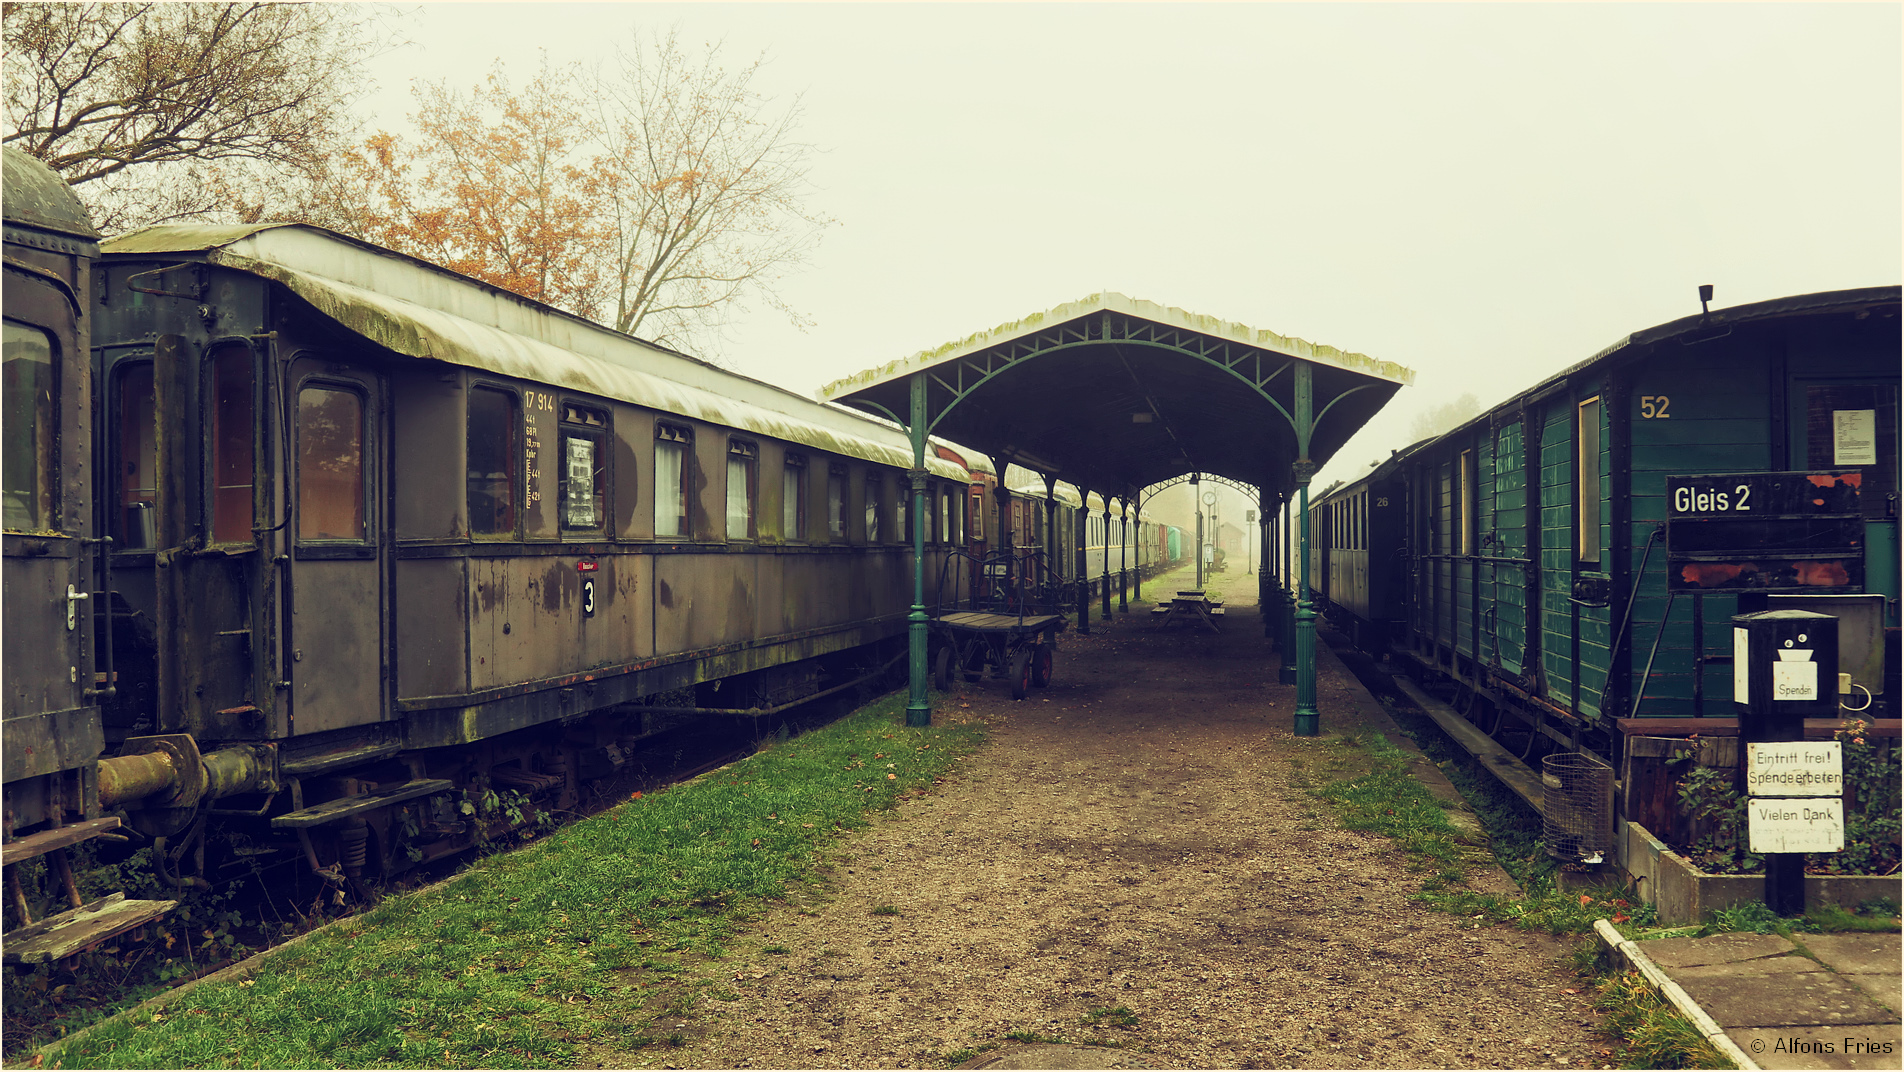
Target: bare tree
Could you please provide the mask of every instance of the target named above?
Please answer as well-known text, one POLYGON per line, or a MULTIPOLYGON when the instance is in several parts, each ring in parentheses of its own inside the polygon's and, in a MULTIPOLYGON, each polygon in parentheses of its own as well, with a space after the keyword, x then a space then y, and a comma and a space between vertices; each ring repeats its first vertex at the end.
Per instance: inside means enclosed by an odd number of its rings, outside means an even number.
POLYGON ((48 163, 78 188, 103 231, 165 220, 216 216, 233 195, 253 195, 281 174, 317 177, 352 126, 347 107, 363 80, 354 74, 379 46, 373 20, 354 5, 311 3, 5 3, 4 24, 8 131, 3 138, 48 163))
POLYGON ((1431 407, 1416 414, 1410 426, 1409 442, 1415 442, 1445 433, 1479 414, 1482 407, 1475 395, 1469 391, 1451 402, 1431 407))
POLYGON ((760 58, 732 73, 721 66, 718 45, 690 58, 672 32, 664 37, 638 36, 632 48, 618 50, 615 64, 597 71, 584 97, 595 103, 594 121, 603 151, 600 163, 603 239, 612 251, 610 287, 614 316, 601 318, 617 329, 671 345, 718 350, 721 332, 736 304, 755 296, 801 323, 801 318, 778 298, 776 286, 785 273, 802 265, 833 221, 806 208, 808 162, 814 149, 792 137, 801 112, 797 98, 779 112, 752 86, 763 62, 760 58))

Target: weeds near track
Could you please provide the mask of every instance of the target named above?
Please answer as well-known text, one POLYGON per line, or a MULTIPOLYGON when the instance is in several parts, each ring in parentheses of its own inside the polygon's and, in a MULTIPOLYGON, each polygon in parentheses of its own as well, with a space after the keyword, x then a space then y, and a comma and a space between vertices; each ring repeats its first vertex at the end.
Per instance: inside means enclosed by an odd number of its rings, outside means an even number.
POLYGON ((904 726, 904 695, 898 693, 833 723, 684 784, 636 798, 521 851, 484 860, 441 889, 391 897, 374 910, 266 960, 251 979, 201 986, 160 1008, 111 1022, 48 1053, 45 1067, 566 1067, 591 1045, 623 1053, 642 1044, 681 1043, 667 1019, 711 994, 681 980, 695 963, 721 955, 735 930, 773 899, 819 886, 828 846, 843 833, 866 825, 868 814, 927 788, 983 740, 983 726, 967 723, 912 729, 904 726))

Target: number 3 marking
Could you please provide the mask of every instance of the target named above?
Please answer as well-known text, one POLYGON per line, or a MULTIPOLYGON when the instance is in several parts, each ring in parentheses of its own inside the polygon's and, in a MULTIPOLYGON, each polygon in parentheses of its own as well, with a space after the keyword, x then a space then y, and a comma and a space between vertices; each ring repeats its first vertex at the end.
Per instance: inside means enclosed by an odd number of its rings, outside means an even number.
POLYGON ((1643 419, 1669 419, 1668 407, 1670 402, 1669 396, 1661 395, 1640 397, 1640 414, 1643 419))
POLYGON ((595 612, 595 583, 593 578, 584 579, 582 586, 582 608, 585 617, 592 617, 595 612))

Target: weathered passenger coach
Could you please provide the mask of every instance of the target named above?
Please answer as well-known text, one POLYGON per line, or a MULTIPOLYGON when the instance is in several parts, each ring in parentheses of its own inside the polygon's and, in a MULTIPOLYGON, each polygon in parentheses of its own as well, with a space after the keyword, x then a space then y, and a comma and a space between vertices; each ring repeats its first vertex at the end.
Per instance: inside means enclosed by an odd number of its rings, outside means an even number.
POLYGON ((1484 723, 1521 728, 1523 752, 1538 742, 1618 755, 1620 719, 1731 717, 1731 615, 1770 604, 1822 609, 1841 617, 1841 670, 1853 674, 1855 706, 1871 693, 1870 716, 1897 717, 1899 288, 1883 287, 1796 296, 1693 316, 1634 334, 1437 439, 1410 447, 1368 476, 1317 499, 1319 593, 1342 619, 1353 621, 1427 673, 1454 683, 1484 723), (1383 558, 1406 563, 1403 601, 1373 599, 1383 558), (1406 615, 1401 636, 1384 627, 1406 615))
MULTIPOLYGON (((98 526, 112 538, 110 605, 99 609, 121 684, 89 749, 147 757, 135 772, 118 756, 102 761, 102 801, 68 801, 68 819, 123 806, 134 827, 183 849, 204 835, 207 820, 244 827, 258 849, 298 853, 329 879, 395 870, 467 845, 478 836, 458 805, 495 787, 513 787, 556 807, 572 804, 582 781, 620 766, 628 744, 659 724, 637 700, 691 687, 697 708, 765 712, 868 674, 899 654, 912 597, 908 440, 885 425, 640 341, 430 265, 312 227, 152 227, 106 243, 93 316, 98 526)), ((925 541, 934 566, 961 542, 970 472, 929 455, 925 541)), ((204 860, 199 852, 171 861, 181 878, 204 860)))
MULTIPOLYGON (((77 198, 49 168, 11 146, 4 151, 5 314, 4 319, 4 483, 0 495, 4 519, 4 744, 5 809, 9 828, 32 829, 96 807, 91 765, 101 750, 100 700, 110 692, 110 665, 99 659, 90 626, 103 558, 94 539, 88 318, 98 238, 77 198)), ((32 845, 7 853, 9 864, 35 857, 32 845)))

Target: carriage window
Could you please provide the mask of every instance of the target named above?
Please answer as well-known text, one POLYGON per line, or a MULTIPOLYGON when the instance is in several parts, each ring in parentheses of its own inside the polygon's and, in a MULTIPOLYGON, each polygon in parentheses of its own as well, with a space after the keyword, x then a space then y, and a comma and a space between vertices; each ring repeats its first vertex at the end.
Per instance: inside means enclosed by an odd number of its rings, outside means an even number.
POLYGON ((982 488, 972 488, 969 500, 969 522, 966 529, 968 539, 974 542, 982 542, 984 538, 984 492, 982 488))
POLYGON ((939 533, 941 542, 949 544, 953 542, 952 521, 952 492, 948 490, 942 490, 939 497, 939 533))
POLYGON ((686 429, 658 424, 656 445, 655 514, 655 531, 657 536, 686 537, 688 533, 686 496, 688 451, 692 436, 686 429))
POLYGON ((472 387, 469 391, 466 464, 466 496, 470 530, 473 535, 514 535, 517 527, 516 500, 520 426, 516 398, 512 394, 492 388, 472 387))
POLYGON ((253 539, 253 482, 254 376, 252 354, 245 346, 222 346, 211 357, 212 542, 217 543, 250 543, 253 539))
POLYGON ((755 483, 755 447, 751 444, 732 439, 728 455, 726 493, 727 537, 733 540, 752 539, 757 489, 755 483))
POLYGON ((1584 564, 1599 564, 1601 557, 1600 399, 1594 398, 1578 404, 1577 505, 1579 561, 1584 564))
POLYGON ((910 544, 914 536, 915 519, 911 493, 907 479, 902 478, 894 481, 894 539, 910 544))
POLYGON ((880 514, 879 505, 884 480, 876 473, 868 473, 865 484, 865 542, 874 543, 879 542, 880 514))
POLYGON ((54 389, 53 339, 43 331, 7 321, 4 326, 4 414, 0 428, 4 429, 3 469, 4 529, 19 531, 35 531, 56 527, 53 507, 54 389))
POLYGON ((782 537, 789 540, 801 540, 805 538, 806 515, 806 460, 803 456, 789 453, 784 458, 782 488, 783 502, 782 537))
POLYGON ((561 426, 562 469, 559 487, 559 512, 561 528, 565 531, 600 531, 605 525, 604 497, 606 480, 606 452, 604 448, 608 425, 607 413, 564 402, 561 426))
POLYGON ((846 534, 846 473, 842 467, 834 466, 829 468, 828 487, 828 528, 830 539, 843 540, 846 534))
POLYGON ((156 545, 156 511, 157 455, 155 402, 153 368, 149 361, 126 366, 118 378, 118 413, 117 500, 114 515, 116 545, 125 549, 150 549, 156 545))
POLYGON ((366 539, 365 512, 363 400, 356 392, 336 387, 308 386, 298 391, 297 490, 297 535, 300 540, 362 540, 366 539))

